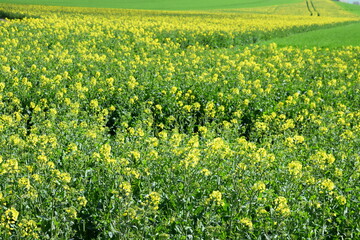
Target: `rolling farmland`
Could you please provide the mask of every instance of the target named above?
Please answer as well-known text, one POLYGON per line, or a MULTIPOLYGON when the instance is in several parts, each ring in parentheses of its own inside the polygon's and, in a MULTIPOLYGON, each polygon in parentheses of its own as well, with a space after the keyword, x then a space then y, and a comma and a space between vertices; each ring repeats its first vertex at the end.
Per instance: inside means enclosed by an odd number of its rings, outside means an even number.
MULTIPOLYGON (((350 10, 325 0, 312 2, 319 14, 310 15, 304 1, 237 2, 229 0, 177 4, 161 0, 151 5, 148 1, 122 2, 115 4, 86 1, 61 2, 64 6, 24 5, 26 1, 0 1, 0 15, 7 20, 0 22, 0 235, 2 239, 337 239, 360 238, 360 47, 358 41, 359 18, 354 7, 350 10)), ((61 5, 54 1, 46 5, 61 5)))

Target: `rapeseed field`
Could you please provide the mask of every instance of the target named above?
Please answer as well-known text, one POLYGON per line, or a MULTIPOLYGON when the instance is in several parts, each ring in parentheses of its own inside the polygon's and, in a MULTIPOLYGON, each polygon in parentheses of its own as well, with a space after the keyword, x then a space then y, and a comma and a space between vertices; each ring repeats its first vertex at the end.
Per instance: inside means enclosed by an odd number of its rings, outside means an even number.
POLYGON ((331 26, 354 20, 354 18, 298 16, 213 12, 178 12, 2 5, 2 10, 16 19, 0 22, 0 233, 1 239, 337 239, 360 238, 360 47, 347 46, 337 49, 322 48, 300 49, 293 47, 279 47, 275 44, 255 45, 260 41, 297 32, 331 26))

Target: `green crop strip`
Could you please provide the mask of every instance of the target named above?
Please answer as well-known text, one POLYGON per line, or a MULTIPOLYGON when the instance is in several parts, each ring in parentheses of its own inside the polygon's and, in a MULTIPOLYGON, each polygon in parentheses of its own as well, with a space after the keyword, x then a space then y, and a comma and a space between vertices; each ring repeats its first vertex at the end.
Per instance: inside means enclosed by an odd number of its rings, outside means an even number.
POLYGON ((338 48, 344 46, 359 46, 360 30, 360 22, 329 28, 313 31, 291 35, 284 38, 274 39, 267 42, 274 42, 281 46, 296 46, 305 48, 314 47, 323 47, 338 48))
POLYGON ((176 0, 160 0, 156 1, 146 0, 137 0, 133 1, 123 0, 108 0, 98 1, 90 0, 92 1, 82 0, 65 0, 61 1, 33 0, 28 1, 22 0, 0 0, 0 3, 25 4, 34 4, 41 5, 60 6, 87 7, 110 8, 142 9, 161 10, 198 10, 221 9, 231 9, 236 8, 268 6, 274 5, 300 2, 300 0, 263 0, 259 1, 251 0, 253 1, 239 0, 225 0, 221 1, 213 0, 176 0))

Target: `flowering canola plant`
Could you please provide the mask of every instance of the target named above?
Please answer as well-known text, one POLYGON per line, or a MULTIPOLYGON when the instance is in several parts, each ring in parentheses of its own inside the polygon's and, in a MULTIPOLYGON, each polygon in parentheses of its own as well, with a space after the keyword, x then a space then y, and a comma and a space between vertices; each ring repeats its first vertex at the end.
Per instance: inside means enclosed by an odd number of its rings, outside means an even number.
POLYGON ((360 47, 350 46, 339 49, 299 49, 291 47, 279 48, 274 43, 266 46, 250 45, 260 40, 350 20, 346 18, 265 15, 210 12, 167 12, 68 8, 4 5, 6 12, 33 17, 0 23, 0 225, 0 235, 5 239, 154 239, 216 238, 221 239, 288 238, 359 238, 360 116, 360 47))

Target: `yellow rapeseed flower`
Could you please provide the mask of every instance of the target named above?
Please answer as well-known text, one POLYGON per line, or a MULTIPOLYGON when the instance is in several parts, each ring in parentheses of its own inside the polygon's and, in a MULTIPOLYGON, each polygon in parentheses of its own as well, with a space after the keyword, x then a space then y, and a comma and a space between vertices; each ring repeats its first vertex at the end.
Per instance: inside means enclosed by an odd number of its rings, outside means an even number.
POLYGON ((331 191, 335 188, 335 184, 329 179, 324 179, 320 184, 321 188, 327 190, 327 191, 331 191))
POLYGON ((266 186, 265 183, 261 182, 263 181, 259 181, 255 183, 252 188, 254 191, 263 192, 266 190, 266 186))

